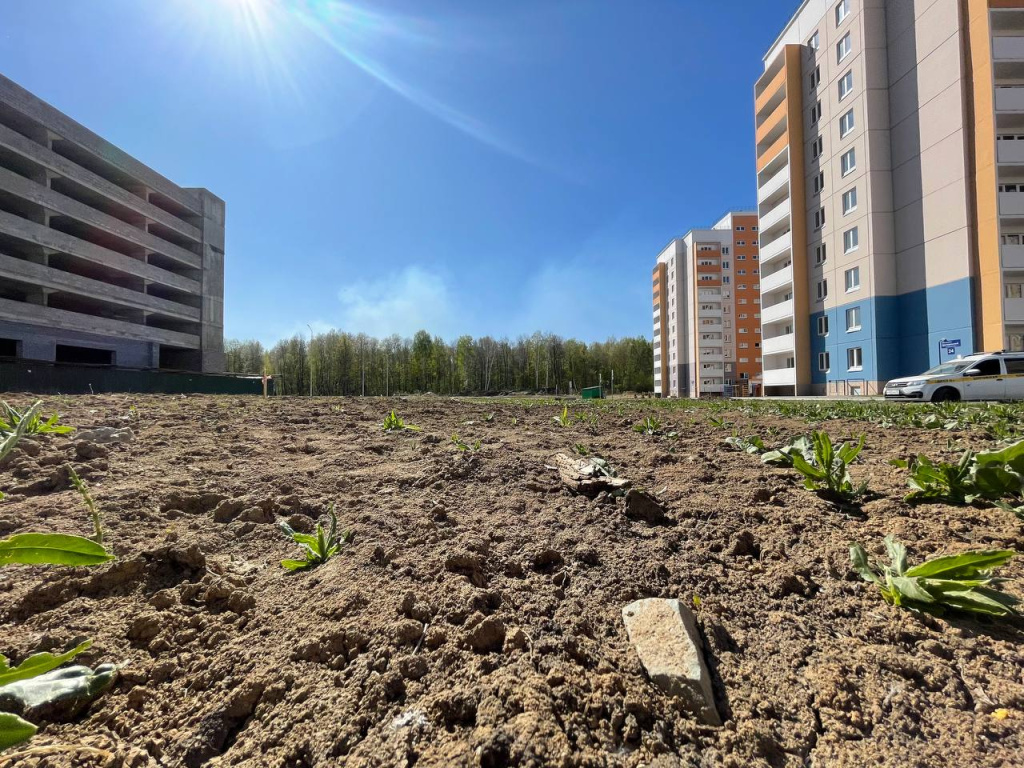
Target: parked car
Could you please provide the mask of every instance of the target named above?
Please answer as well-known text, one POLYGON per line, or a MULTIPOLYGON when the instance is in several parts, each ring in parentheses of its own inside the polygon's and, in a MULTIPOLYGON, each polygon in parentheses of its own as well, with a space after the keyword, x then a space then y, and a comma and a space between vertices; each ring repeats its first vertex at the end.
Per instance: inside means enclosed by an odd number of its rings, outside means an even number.
POLYGON ((883 393, 887 399, 919 400, 932 402, 980 400, 1013 400, 1024 399, 1024 352, 1005 352, 981 353, 958 358, 941 364, 921 374, 892 380, 886 383, 883 393))

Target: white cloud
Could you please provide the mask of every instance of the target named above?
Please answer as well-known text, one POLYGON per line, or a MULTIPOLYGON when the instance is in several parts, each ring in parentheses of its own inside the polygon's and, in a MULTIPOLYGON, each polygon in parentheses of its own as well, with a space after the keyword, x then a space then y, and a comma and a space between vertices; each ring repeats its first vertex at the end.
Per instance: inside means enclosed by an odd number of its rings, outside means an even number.
POLYGON ((454 300, 444 278, 438 274, 417 266, 410 266, 379 280, 355 282, 338 292, 343 311, 338 327, 348 332, 356 333, 363 332, 379 339, 393 334, 409 337, 421 329, 444 337, 461 332, 455 321, 454 300))

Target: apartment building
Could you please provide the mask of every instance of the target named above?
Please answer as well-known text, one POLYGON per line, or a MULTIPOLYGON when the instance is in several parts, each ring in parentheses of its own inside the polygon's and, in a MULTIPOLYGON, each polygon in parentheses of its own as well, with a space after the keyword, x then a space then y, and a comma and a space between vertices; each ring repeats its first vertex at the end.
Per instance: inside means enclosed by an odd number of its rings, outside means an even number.
POLYGON ((805 0, 764 58, 764 72, 755 85, 758 209, 761 231, 761 281, 764 381, 766 394, 877 394, 886 379, 921 371, 954 354, 1024 347, 1024 105, 1024 0, 805 0))
POLYGON ((207 190, 181 188, 8 79, 0 75, 0 356, 36 360, 215 372, 224 371, 223 336, 224 202, 207 190))
POLYGON ((711 228, 693 230, 669 243, 659 255, 653 273, 653 300, 655 392, 658 396, 689 397, 758 394, 761 384, 760 274, 757 213, 736 211, 728 214, 711 228))

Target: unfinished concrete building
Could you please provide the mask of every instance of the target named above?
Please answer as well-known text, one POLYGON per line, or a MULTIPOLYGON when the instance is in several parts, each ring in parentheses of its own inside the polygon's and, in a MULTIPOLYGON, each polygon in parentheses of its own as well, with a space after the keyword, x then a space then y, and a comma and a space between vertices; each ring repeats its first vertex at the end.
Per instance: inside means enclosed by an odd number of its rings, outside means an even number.
POLYGON ((205 189, 179 187, 0 74, 0 357, 72 363, 212 372, 223 371, 223 289, 225 202, 205 189))

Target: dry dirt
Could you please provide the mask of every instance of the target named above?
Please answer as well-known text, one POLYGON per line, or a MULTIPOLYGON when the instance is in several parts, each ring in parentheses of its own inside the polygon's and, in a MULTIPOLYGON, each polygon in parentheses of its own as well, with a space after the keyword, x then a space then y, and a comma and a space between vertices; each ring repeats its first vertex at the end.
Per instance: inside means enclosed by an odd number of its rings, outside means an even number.
MULTIPOLYGON (((601 411, 597 423, 553 424, 556 407, 446 400, 261 399, 230 397, 85 396, 49 400, 69 425, 132 427, 136 440, 107 450, 77 449, 73 437, 44 436, 0 467, 0 536, 33 529, 89 534, 89 519, 62 466, 71 462, 93 487, 117 561, 94 569, 9 567, 0 572, 0 651, 16 658, 94 637, 84 662, 123 664, 118 684, 75 722, 46 725, 31 746, 87 744, 111 751, 114 765, 211 766, 1021 766, 1024 762, 1024 623, 927 618, 889 606, 850 571, 847 546, 857 539, 876 552, 890 532, 907 542, 913 559, 975 547, 1023 548, 1022 525, 1006 511, 904 504, 905 476, 886 461, 921 450, 947 455, 945 434, 830 421, 833 436, 867 432, 867 447, 854 472, 881 494, 857 518, 834 508, 801 488, 792 474, 722 447, 723 432, 698 413, 656 411, 679 438, 641 436, 630 428, 645 412, 601 411), (620 612, 625 604, 647 595, 696 599, 723 727, 703 727, 650 684, 627 640, 620 612), (551 457, 585 443, 639 486, 660 493, 675 524, 657 527, 625 518, 621 500, 574 497, 560 486, 551 457), (278 515, 306 528, 333 505, 356 539, 340 556, 312 571, 288 573, 278 563, 298 551, 273 523, 278 515), (423 431, 383 434, 379 422, 392 406, 423 431), (449 440, 453 430, 480 451, 461 453, 449 440)), ((781 437, 808 431, 803 422, 734 416, 744 434, 778 427, 781 437)), ((1024 596, 1024 557, 1006 566, 1007 590, 1024 596)), ((24 765, 101 764, 67 755, 23 760, 24 765)))

